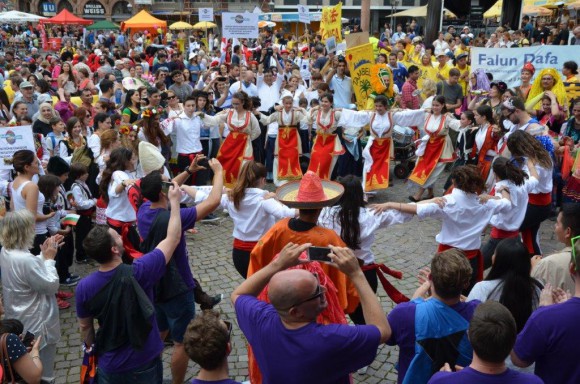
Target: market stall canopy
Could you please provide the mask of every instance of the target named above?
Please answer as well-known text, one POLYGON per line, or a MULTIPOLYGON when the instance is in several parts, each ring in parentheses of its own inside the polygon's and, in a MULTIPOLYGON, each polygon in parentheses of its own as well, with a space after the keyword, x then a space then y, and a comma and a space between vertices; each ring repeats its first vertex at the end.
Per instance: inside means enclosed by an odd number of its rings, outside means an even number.
MULTIPOLYGON (((419 7, 417 7, 413 8, 393 14, 391 17, 426 17, 427 15, 427 5, 419 7)), ((446 16, 456 18, 456 15, 450 11, 446 9, 445 8, 446 16)))
POLYGON ((92 20, 83 19, 76 16, 71 13, 66 9, 63 9, 60 13, 53 17, 48 19, 44 19, 40 20, 40 23, 45 24, 50 24, 83 25, 89 25, 94 24, 92 20))
POLYGON ((5 23, 17 23, 36 22, 47 19, 46 17, 40 16, 33 14, 26 13, 12 10, 14 11, 7 11, 9 12, 0 13, 0 23, 4 24, 5 23))
POLYGON ((205 30, 217 27, 217 26, 215 23, 206 21, 201 21, 193 25, 193 29, 200 30, 205 30))
POLYGON ((534 16, 550 16, 552 15, 552 11, 546 8, 539 6, 528 5, 524 5, 522 12, 523 15, 534 16))
MULTIPOLYGON (((574 7, 570 8, 570 6, 573 6, 574 2, 570 0, 566 1, 546 0, 524 0, 523 14, 531 16, 535 16, 534 11, 538 11, 538 7, 544 8, 544 10, 539 10, 542 14, 539 16, 549 16, 546 11, 547 8, 557 8, 560 6, 567 7, 570 9, 574 9, 574 7), (526 11, 531 12, 527 14, 526 11)), ((499 17, 502 11, 503 1, 499 0, 487 11, 484 14, 484 18, 492 18, 499 17)), ((580 5, 580 0, 576 0, 575 3, 580 5)))
POLYGON ((158 19, 154 17, 144 10, 141 10, 140 12, 131 18, 121 23, 121 29, 123 32, 129 29, 134 32, 135 31, 148 31, 157 34, 157 29, 167 30, 167 22, 163 20, 158 19))
POLYGON ((187 22, 179 21, 180 22, 176 22, 169 26, 169 29, 172 30, 188 30, 193 29, 193 26, 187 22))
POLYGON ((101 20, 87 27, 87 30, 119 30, 120 26, 119 25, 107 20, 101 20))
POLYGON ((258 22, 258 27, 261 28, 269 27, 271 28, 277 25, 275 24, 277 23, 270 21, 265 21, 263 20, 258 22))
POLYGON ((577 0, 577 1, 570 3, 566 5, 566 8, 570 9, 579 10, 580 8, 580 0, 577 0))

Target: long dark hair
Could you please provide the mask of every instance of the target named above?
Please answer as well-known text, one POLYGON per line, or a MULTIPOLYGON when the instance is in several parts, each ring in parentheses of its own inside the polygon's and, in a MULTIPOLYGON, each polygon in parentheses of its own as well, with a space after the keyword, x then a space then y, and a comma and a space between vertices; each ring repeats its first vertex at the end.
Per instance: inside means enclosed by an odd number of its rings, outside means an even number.
POLYGON ((240 208, 240 204, 245 195, 246 188, 254 188, 258 186, 258 183, 261 178, 265 178, 267 173, 266 168, 263 164, 251 160, 247 162, 242 166, 239 177, 236 184, 233 189, 229 192, 228 197, 234 202, 234 206, 238 211, 240 208))
POLYGON ((43 194, 47 202, 52 200, 52 196, 56 188, 58 188, 62 183, 59 177, 53 175, 47 174, 49 175, 44 175, 40 176, 37 183, 39 192, 43 194))
POLYGON ((497 157, 493 162, 492 167, 494 174, 501 180, 508 180, 519 186, 524 184, 528 176, 522 169, 516 166, 515 161, 508 159, 504 157, 497 157))
POLYGON ((348 175, 338 179, 338 182, 344 186, 345 191, 338 204, 340 208, 336 214, 334 220, 340 224, 341 228, 341 237, 348 247, 354 250, 360 249, 360 234, 361 232, 359 220, 360 209, 366 205, 364 198, 364 193, 360 178, 353 175, 348 175))
POLYGON ((494 280, 501 280, 500 284, 489 294, 488 298, 492 296, 498 288, 502 290, 499 302, 502 304, 510 311, 515 318, 518 332, 522 330, 526 322, 530 316, 534 308, 534 303, 538 304, 539 298, 536 288, 541 286, 530 274, 531 268, 531 262, 528 251, 521 241, 517 238, 509 238, 501 241, 496 248, 494 262, 485 280, 489 281, 494 280))
POLYGON ((438 103, 442 105, 441 115, 443 115, 447 113, 448 111, 446 106, 445 97, 441 95, 438 95, 434 97, 433 101, 438 103))
POLYGON ((99 189, 102 197, 108 203, 109 201, 108 188, 111 181, 112 175, 115 171, 122 171, 126 170, 127 163, 131 160, 133 153, 131 150, 123 147, 112 150, 109 159, 106 163, 106 167, 103 171, 101 181, 99 185, 99 189))
POLYGON ((476 112, 481 116, 485 117, 486 121, 490 124, 495 124, 495 121, 493 117, 493 112, 492 108, 488 105, 479 105, 481 106, 477 107, 476 112))
MULTIPOLYGON (((125 97, 125 100, 123 105, 121 109, 121 111, 127 108, 133 107, 133 105, 132 96, 138 91, 133 89, 128 91, 125 97)), ((140 105, 138 104, 134 107, 139 109, 140 105)))
POLYGON ((507 141, 507 146, 513 157, 517 158, 528 157, 537 161, 544 169, 551 169, 553 163, 550 154, 536 138, 524 131, 520 130, 515 130, 509 137, 507 141))

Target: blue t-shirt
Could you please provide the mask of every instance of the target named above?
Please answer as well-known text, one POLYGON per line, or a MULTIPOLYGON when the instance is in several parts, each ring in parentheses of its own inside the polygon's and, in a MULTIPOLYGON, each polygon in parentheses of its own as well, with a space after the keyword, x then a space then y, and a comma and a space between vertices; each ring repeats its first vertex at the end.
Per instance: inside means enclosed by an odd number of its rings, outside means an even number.
POLYGON ((531 374, 523 373, 508 369, 503 373, 494 375, 482 373, 469 367, 467 367, 462 370, 457 372, 438 372, 429 380, 428 384, 462 384, 466 383, 473 384, 541 384, 544 382, 539 378, 531 374))
MULTIPOLYGON (((193 289, 195 285, 193 277, 188 260, 188 254, 186 246, 186 242, 184 233, 182 233, 180 241, 173 254, 173 258, 175 261, 181 276, 187 287, 193 289)), ((139 233, 142 239, 146 239, 157 215, 163 209, 151 209, 151 201, 147 201, 142 204, 137 213, 137 224, 139 233)), ((190 208, 184 208, 180 209, 182 229, 184 231, 194 228, 197 217, 197 211, 195 207, 190 208)))
MULTIPOLYGON (((413 302, 405 302, 397 305, 388 315, 388 319, 392 332, 391 338, 386 343, 392 346, 396 345, 400 346, 398 368, 398 384, 402 383, 408 368, 415 354, 415 314, 416 304, 413 302)), ((480 304, 480 300, 474 300, 467 302, 460 302, 450 307, 460 314, 460 315, 468 321, 472 318, 475 308, 480 304)))
POLYGON ((197 379, 193 379, 191 382, 191 384, 240 384, 242 383, 229 379, 227 379, 215 381, 209 381, 197 379))
POLYGON ((236 300, 235 309, 239 326, 252 347, 263 377, 263 384, 301 384, 306 383, 329 384, 349 384, 349 373, 370 364, 374 361, 380 341, 380 330, 374 325, 355 326, 336 324, 323 325, 314 322, 294 330, 290 330, 285 327, 273 306, 250 296, 242 295, 236 300))
MULTIPOLYGON (((106 353, 99 355, 98 367, 109 373, 117 373, 130 371, 147 363, 161 355, 163 348, 163 343, 159 335, 159 331, 155 315, 150 318, 152 328, 142 350, 135 350, 129 344, 106 353)), ((165 274, 165 256, 161 250, 157 249, 135 260, 132 266, 134 277, 152 302, 154 302, 154 284, 165 274)), ((105 272, 97 271, 82 279, 78 284, 76 291, 76 310, 78 318, 89 318, 95 315, 86 311, 85 306, 114 276, 116 269, 105 272)))
POLYGON ((513 350, 520 359, 529 363, 535 362, 535 374, 544 380, 546 384, 580 383, 580 366, 574 352, 578 350, 580 343, 580 333, 578 329, 578 321, 580 317, 580 298, 573 297, 564 303, 542 307, 533 312, 523 329, 518 336, 513 350))

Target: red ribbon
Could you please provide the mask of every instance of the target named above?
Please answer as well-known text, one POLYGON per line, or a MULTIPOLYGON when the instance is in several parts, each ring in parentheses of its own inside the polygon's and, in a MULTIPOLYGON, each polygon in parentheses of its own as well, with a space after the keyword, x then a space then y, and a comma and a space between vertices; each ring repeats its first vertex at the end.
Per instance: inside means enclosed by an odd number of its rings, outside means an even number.
POLYGON ((362 271, 375 270, 380 281, 384 289, 387 294, 394 302, 398 304, 404 302, 408 302, 410 299, 403 294, 395 287, 389 282, 385 274, 389 275, 397 279, 401 279, 403 275, 402 272, 392 269, 383 264, 370 264, 362 267, 362 271))

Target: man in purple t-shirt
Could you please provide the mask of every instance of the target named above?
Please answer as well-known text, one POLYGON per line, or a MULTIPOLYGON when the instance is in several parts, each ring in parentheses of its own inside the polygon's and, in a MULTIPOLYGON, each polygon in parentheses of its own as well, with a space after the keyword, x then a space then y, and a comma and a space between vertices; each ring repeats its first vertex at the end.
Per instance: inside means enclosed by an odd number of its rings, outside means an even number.
POLYGON ((469 366, 454 373, 446 362, 444 371, 437 373, 429 380, 428 384, 460 384, 464 383, 477 384, 542 384, 543 380, 533 375, 512 370, 506 367, 505 360, 509 355, 517 335, 517 331, 515 321, 508 309, 498 302, 488 301, 477 307, 471 320, 468 331, 469 339, 473 348, 473 360, 469 366))
MULTIPOLYGON (((463 253, 455 248, 435 254, 432 260, 428 279, 419 287, 413 296, 413 299, 424 297, 431 293, 430 300, 434 299, 438 300, 446 306, 457 312, 463 318, 468 321, 472 318, 474 310, 481 303, 476 300, 465 302, 460 301, 461 292, 468 287, 472 272, 469 262, 463 253)), ((392 330, 392 335, 386 343, 392 346, 396 345, 400 347, 398 367, 398 384, 402 383, 405 378, 408 369, 415 355, 416 339, 416 314, 417 302, 414 300, 409 302, 399 304, 388 314, 388 320, 392 330)))
MULTIPOLYGON (((122 263, 123 246, 121 236, 113 229, 98 225, 90 231, 83 243, 87 255, 99 263, 98 271, 86 277, 80 281, 76 290, 76 309, 80 327, 81 339, 87 347, 91 347, 95 340, 94 318, 103 316, 102 308, 95 308, 91 311, 87 308, 94 303, 92 299, 100 293, 114 277, 122 263)), ((163 343, 160 338, 155 316, 151 316, 150 321, 151 327, 141 349, 132 348, 131 340, 117 348, 102 353, 98 350, 104 346, 97 346, 98 360, 97 374, 102 382, 117 383, 130 381, 148 384, 157 384, 162 381, 162 366, 160 355, 163 349, 163 343)), ((178 209, 181 195, 178 185, 174 182, 168 193, 171 206, 176 208, 171 213, 167 230, 167 237, 152 251, 135 260, 132 266, 132 275, 152 304, 154 298, 154 284, 161 278, 170 259, 181 238, 181 222, 178 209)), ((131 324, 130 319, 123 319, 123 313, 116 313, 117 324, 99 324, 100 327, 112 329, 118 334, 127 335, 132 333, 127 329, 118 329, 124 324, 131 324)), ((111 339, 104 334, 102 340, 111 339)))
MULTIPOLYGON (((183 383, 188 365, 188 358, 184 350, 183 339, 186 328, 195 315, 194 289, 195 285, 189 263, 185 237, 182 232, 180 242, 176 248, 171 262, 167 267, 166 272, 158 286, 155 303, 156 316, 162 339, 164 340, 170 331, 174 346, 171 366, 172 380, 174 384, 183 383)), ((145 246, 155 247, 155 239, 163 238, 164 222, 160 221, 153 227, 158 215, 167 215, 168 201, 162 187, 163 175, 158 171, 153 171, 143 178, 141 184, 141 194, 147 201, 142 204, 137 213, 137 221, 139 233, 144 240, 145 246)), ((221 164, 215 159, 210 159, 209 164, 214 173, 213 186, 208 198, 195 207, 179 209, 183 231, 193 228, 198 220, 202 219, 216 209, 220 202, 223 185, 223 177, 221 164)))
POLYGON ((547 384, 572 384, 580 383, 580 366, 577 359, 580 354, 580 333, 579 329, 580 305, 580 238, 576 237, 576 241, 572 240, 572 260, 569 266, 569 271, 575 281, 575 294, 570 299, 559 287, 551 293, 546 291, 551 287, 545 288, 542 294, 541 304, 546 305, 532 313, 525 326, 518 336, 511 355, 512 362, 519 367, 527 367, 535 362, 535 374, 541 378, 547 384))
POLYGON ((296 384, 300 383, 335 384, 349 384, 349 374, 371 363, 375 358, 378 346, 390 337, 390 328, 379 304, 362 271, 354 254, 350 249, 330 246, 333 265, 348 276, 357 290, 367 325, 318 324, 315 319, 327 306, 326 291, 313 273, 302 269, 285 270, 304 262, 298 258, 311 244, 300 245, 288 243, 282 250, 277 258, 243 282, 231 295, 240 327, 252 347, 265 384, 296 384), (259 301, 256 297, 269 282, 268 294, 271 304, 259 301))
POLYGON ((232 322, 221 320, 218 312, 211 310, 206 310, 196 317, 188 326, 184 340, 185 350, 188 356, 195 362, 199 364, 201 368, 196 378, 192 380, 191 384, 241 384, 229 378, 229 371, 227 359, 232 350, 230 341, 232 329, 232 322))

